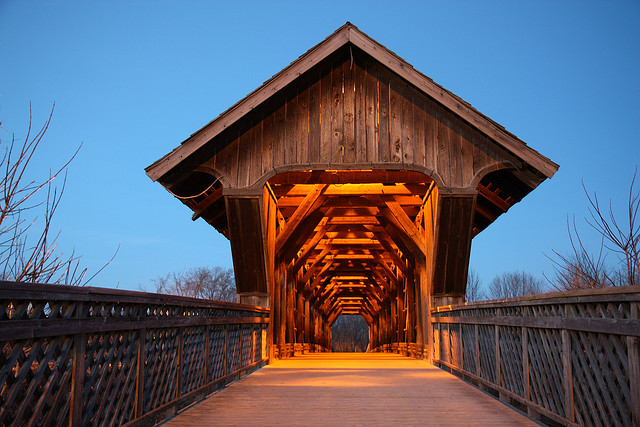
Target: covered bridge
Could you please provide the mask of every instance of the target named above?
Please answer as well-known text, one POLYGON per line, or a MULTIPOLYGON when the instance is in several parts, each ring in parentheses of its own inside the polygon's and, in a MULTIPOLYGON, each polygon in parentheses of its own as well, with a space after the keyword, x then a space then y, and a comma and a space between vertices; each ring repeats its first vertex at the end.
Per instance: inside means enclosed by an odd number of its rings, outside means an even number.
POLYGON ((271 308, 269 335, 273 351, 281 356, 300 351, 330 348, 332 322, 341 314, 359 314, 369 323, 371 348, 397 348, 417 356, 427 354, 431 340, 430 308, 464 301, 471 239, 558 170, 558 166, 452 93, 437 84, 349 22, 186 140, 181 145, 146 169, 150 178, 161 183, 193 211, 193 219, 202 218, 230 239, 239 301, 271 308))

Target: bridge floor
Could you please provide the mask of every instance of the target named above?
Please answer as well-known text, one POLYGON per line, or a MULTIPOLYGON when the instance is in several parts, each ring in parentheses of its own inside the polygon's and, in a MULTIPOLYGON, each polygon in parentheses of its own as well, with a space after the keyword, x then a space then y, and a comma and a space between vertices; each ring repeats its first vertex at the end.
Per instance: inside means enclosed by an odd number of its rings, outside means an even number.
POLYGON ((198 404, 194 405, 164 424, 168 426, 251 425, 342 425, 505 426, 533 426, 537 424, 474 387, 426 362, 392 354, 326 353, 300 356, 285 360, 277 360, 273 363, 231 385, 198 404))

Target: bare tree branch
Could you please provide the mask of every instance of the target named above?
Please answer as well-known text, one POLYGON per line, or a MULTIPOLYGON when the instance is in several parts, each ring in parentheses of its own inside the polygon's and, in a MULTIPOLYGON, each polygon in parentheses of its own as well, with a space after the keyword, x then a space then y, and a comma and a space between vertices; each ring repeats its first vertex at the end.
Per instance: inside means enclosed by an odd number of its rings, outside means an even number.
MULTIPOLYGON (((58 249, 59 232, 51 238, 53 219, 61 201, 66 185, 68 167, 80 150, 81 145, 65 163, 55 170, 50 170, 46 178, 32 179, 31 165, 51 122, 55 103, 47 119, 41 128, 34 135, 32 125, 32 112, 30 106, 28 127, 25 139, 19 143, 13 134, 9 145, 5 147, 0 156, 0 199, 0 269, 3 280, 23 282, 62 283, 76 285, 84 285, 89 281, 83 282, 87 269, 80 269, 79 258, 74 252, 69 256, 64 256, 58 249), (64 176, 61 187, 57 188, 52 184, 60 175, 64 176)), ((112 261, 110 261, 98 271, 101 271, 112 261)))

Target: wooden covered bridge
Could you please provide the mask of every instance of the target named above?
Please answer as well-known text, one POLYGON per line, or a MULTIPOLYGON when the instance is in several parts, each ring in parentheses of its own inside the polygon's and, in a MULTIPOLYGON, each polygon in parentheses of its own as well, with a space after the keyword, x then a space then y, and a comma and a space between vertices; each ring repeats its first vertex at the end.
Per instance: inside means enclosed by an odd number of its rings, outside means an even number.
POLYGON ((371 349, 389 344, 401 346, 413 354, 425 354, 425 344, 431 341, 428 311, 435 306, 464 302, 471 239, 557 170, 557 166, 465 102, 411 67, 408 63, 348 23, 182 143, 179 147, 146 169, 148 173, 194 211, 193 218, 202 218, 230 239, 239 301, 271 308, 273 345, 276 355, 289 355, 310 346, 330 347, 331 324, 341 314, 361 314, 370 326, 371 349))
POLYGON ((632 288, 580 291, 464 305, 471 240, 558 169, 557 165, 348 23, 148 168, 147 172, 193 211, 193 219, 203 218, 231 241, 239 304, 96 288, 0 283, 0 425, 147 425, 158 421, 270 362, 279 361, 229 388, 209 401, 211 406, 198 405, 175 421, 232 424, 308 423, 335 424, 395 423, 446 425, 457 421, 519 426, 527 420, 508 413, 502 419, 493 417, 496 408, 472 393, 473 388, 445 373, 449 371, 541 421, 565 425, 640 425, 640 290, 632 288), (360 314, 368 323, 372 354, 330 358, 331 326, 340 314, 360 314), (223 418, 230 412, 242 418, 223 418), (356 409, 369 418, 357 418, 356 409))

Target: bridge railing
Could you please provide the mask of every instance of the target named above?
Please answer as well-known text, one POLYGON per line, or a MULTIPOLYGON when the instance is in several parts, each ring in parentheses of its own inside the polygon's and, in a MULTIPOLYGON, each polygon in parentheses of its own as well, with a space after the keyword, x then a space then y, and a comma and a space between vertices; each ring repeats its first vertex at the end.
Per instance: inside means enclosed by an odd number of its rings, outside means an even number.
POLYGON ((434 323, 434 347, 435 363, 496 395, 501 399, 528 411, 531 416, 550 419, 563 425, 640 425, 640 321, 638 317, 640 302, 640 287, 625 287, 551 294, 503 301, 494 301, 458 306, 439 307, 432 312, 434 323))
POLYGON ((267 359, 266 338, 269 310, 252 306, 146 293, 55 285, 37 285, 0 282, 0 425, 147 425, 171 415, 181 408, 222 387, 227 383, 262 366, 267 359))

